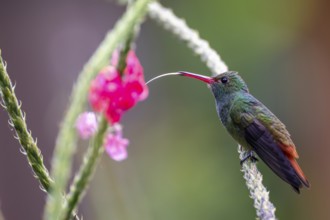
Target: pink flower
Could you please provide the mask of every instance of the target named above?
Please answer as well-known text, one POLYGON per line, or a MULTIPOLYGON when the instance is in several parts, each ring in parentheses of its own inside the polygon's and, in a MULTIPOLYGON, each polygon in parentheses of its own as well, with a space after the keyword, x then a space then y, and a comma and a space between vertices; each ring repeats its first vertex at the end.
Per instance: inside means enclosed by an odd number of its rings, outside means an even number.
POLYGON ((126 149, 129 143, 129 140, 122 137, 122 129, 120 125, 119 124, 115 124, 113 128, 114 128, 114 132, 107 135, 105 141, 105 147, 106 151, 112 159, 116 160, 117 161, 121 161, 127 158, 127 151, 126 149))
POLYGON ((77 131, 79 135, 82 139, 87 139, 91 137, 96 132, 97 128, 97 122, 96 115, 92 112, 84 112, 79 115, 76 121, 76 124, 75 124, 77 131))
POLYGON ((115 68, 111 66, 108 66, 101 70, 101 71, 97 76, 91 83, 89 94, 89 100, 91 105, 95 111, 101 112, 107 109, 110 100, 109 99, 110 97, 114 98, 117 94, 115 93, 118 93, 119 85, 121 80, 119 74, 115 68))
MULTIPOLYGON (((109 66, 103 69, 96 78, 92 81, 89 94, 89 100, 93 109, 98 112, 104 112, 109 122, 114 123, 119 122, 124 112, 130 109, 136 105, 138 101, 141 101, 147 98, 148 94, 148 89, 144 81, 143 68, 135 54, 134 51, 129 51, 126 62, 126 67, 123 73, 123 76, 120 76, 119 71, 112 66, 109 66)), ((115 66, 118 62, 118 53, 115 52, 111 63, 115 66)))

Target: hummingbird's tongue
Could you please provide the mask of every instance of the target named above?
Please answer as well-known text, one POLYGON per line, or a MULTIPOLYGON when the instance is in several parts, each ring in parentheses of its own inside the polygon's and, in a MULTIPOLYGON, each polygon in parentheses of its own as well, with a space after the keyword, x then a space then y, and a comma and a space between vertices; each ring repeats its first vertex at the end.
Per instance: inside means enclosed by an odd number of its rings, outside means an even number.
POLYGON ((208 84, 210 84, 214 82, 214 79, 211 77, 206 76, 193 73, 181 71, 177 72, 180 74, 178 75, 185 76, 191 78, 193 78, 204 82, 208 84))

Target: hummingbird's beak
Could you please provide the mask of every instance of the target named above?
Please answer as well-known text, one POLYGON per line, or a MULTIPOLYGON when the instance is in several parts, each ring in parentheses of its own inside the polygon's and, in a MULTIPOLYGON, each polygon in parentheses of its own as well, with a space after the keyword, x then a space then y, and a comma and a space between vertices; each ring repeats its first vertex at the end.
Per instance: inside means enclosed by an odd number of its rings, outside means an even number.
POLYGON ((206 76, 193 73, 182 71, 177 72, 179 73, 179 75, 187 77, 196 79, 204 82, 208 84, 211 84, 215 82, 213 78, 211 77, 206 76))

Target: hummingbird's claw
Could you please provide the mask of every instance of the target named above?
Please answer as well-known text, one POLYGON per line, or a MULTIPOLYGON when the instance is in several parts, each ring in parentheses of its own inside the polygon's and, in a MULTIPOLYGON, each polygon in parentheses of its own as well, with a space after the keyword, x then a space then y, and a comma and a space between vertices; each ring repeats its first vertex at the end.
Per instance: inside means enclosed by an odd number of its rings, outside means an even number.
POLYGON ((244 158, 240 161, 240 165, 242 166, 245 161, 249 159, 250 159, 250 161, 254 163, 258 161, 258 160, 254 155, 253 151, 249 151, 244 158))

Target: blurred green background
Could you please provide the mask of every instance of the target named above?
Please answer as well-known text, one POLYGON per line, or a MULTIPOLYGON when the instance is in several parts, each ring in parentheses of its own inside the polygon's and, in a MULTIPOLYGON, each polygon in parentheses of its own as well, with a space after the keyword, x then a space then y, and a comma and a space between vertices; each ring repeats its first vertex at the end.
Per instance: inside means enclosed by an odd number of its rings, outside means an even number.
MULTIPOLYGON (((278 219, 330 219, 330 166, 329 162, 330 86, 330 2, 325 0, 262 1, 258 0, 245 1, 241 0, 193 0, 187 1, 163 0, 162 4, 172 8, 177 15, 186 19, 189 25, 198 31, 222 57, 231 69, 239 72, 248 84, 251 92, 266 105, 287 125, 300 154, 299 162, 312 184, 311 190, 305 190, 299 195, 277 177, 261 162, 257 164, 264 176, 264 184, 270 191, 270 197, 277 209, 278 219)), ((125 136, 130 139, 129 158, 120 164, 104 156, 79 212, 87 219, 148 220, 255 219, 255 212, 241 173, 236 144, 221 125, 217 117, 212 95, 203 83, 183 78, 168 77, 150 84, 150 97, 124 116, 123 121, 125 136)), ((59 1, 47 2, 36 0, 23 3, 16 1, 0 0, 0 47, 4 58, 8 63, 8 70, 13 81, 17 84, 16 93, 23 102, 23 109, 27 114, 27 122, 44 154, 45 164, 49 167, 54 144, 60 121, 65 111, 72 85, 82 67, 106 33, 125 10, 113 1, 89 0, 59 1)), ((0 206, 6 219, 41 219, 45 196, 40 190, 24 157, 19 151, 19 146, 7 124, 8 116, 2 109, 0 115, 0 206)), ((209 71, 189 49, 169 33, 148 19, 144 25, 137 41, 137 52, 145 69, 145 78, 149 79, 162 73, 184 70, 208 75, 209 71)), ((75 160, 75 171, 86 148, 82 142, 75 160)))

